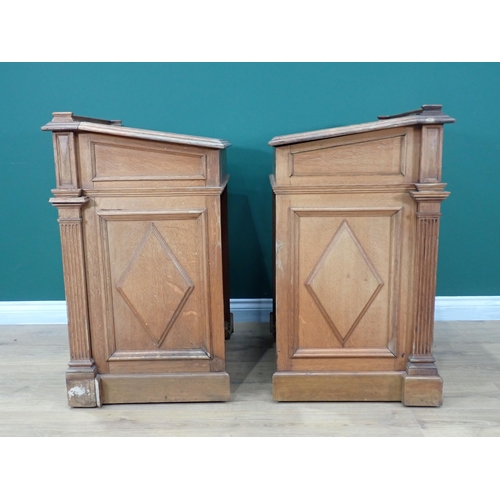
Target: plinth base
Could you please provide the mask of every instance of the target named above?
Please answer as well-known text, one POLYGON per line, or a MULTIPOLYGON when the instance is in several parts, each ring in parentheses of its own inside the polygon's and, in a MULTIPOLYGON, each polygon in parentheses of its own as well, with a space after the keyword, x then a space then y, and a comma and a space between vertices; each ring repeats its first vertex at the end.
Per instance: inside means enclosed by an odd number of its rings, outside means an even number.
POLYGON ((408 377, 406 372, 376 372, 362 373, 340 372, 318 372, 314 373, 298 372, 276 372, 273 377, 273 396, 275 401, 291 402, 308 401, 374 401, 399 401, 408 406, 440 406, 442 402, 442 379, 438 377, 408 377))
POLYGON ((407 406, 430 406, 437 407, 442 405, 443 381, 440 376, 426 377, 413 377, 405 374, 403 386, 403 395, 402 402, 407 406))
POLYGON ((230 384, 229 375, 225 372, 215 372, 210 373, 199 373, 195 374, 187 373, 156 374, 106 375, 100 375, 101 389, 101 400, 103 404, 132 403, 189 402, 205 402, 228 401, 230 397, 230 384))
POLYGON ((86 408, 99 406, 101 405, 99 397, 99 382, 96 377, 97 372, 95 366, 87 368, 69 368, 66 373, 66 382, 68 401, 69 407, 81 407, 86 408))

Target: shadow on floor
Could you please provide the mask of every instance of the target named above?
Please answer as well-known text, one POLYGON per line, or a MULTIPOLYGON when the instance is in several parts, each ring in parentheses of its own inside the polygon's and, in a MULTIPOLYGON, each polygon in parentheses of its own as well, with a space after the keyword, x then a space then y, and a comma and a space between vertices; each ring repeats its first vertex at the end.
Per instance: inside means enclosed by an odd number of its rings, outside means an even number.
POLYGON ((226 341, 226 370, 230 376, 231 384, 231 391, 236 392, 242 383, 272 383, 272 376, 276 370, 276 355, 275 342, 268 323, 236 323, 234 332, 230 340, 226 341))

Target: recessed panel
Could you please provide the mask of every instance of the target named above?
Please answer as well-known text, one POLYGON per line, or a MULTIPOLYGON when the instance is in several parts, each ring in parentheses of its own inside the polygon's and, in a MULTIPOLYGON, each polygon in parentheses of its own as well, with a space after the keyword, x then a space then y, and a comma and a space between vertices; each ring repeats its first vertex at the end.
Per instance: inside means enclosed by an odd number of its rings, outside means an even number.
POLYGON ((177 151, 167 147, 160 149, 133 147, 94 142, 92 144, 94 167, 94 176, 93 181, 126 180, 135 180, 202 179, 206 179, 206 155, 181 150, 177 151))
POLYGON ((340 211, 331 210, 311 211, 298 209, 294 211, 298 265, 296 270, 298 286, 295 320, 296 342, 292 352, 299 358, 352 357, 394 357, 393 348, 395 330, 393 308, 397 306, 395 290, 399 268, 390 263, 398 252, 395 239, 399 233, 402 211, 393 209, 340 211))
POLYGON ((398 135, 392 137, 346 144, 334 145, 328 147, 312 148, 304 151, 292 152, 292 176, 367 175, 405 175, 405 154, 406 135, 398 135))
POLYGON ((206 221, 204 211, 182 212, 126 212, 101 210, 99 214, 101 221, 101 231, 107 266, 107 291, 106 298, 109 303, 108 328, 110 339, 110 358, 117 362, 116 353, 120 353, 120 361, 125 363, 128 356, 132 362, 138 358, 151 361, 165 359, 175 359, 210 358, 211 346, 210 324, 207 300, 208 288, 205 248, 206 221))

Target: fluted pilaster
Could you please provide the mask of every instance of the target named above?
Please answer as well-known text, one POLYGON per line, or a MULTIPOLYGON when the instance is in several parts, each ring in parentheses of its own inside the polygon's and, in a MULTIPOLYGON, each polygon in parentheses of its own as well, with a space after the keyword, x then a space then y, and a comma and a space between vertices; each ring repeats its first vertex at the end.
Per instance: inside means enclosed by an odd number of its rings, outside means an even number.
POLYGON ((95 382, 96 370, 92 356, 88 309, 82 226, 82 206, 88 202, 88 198, 79 196, 80 190, 54 190, 55 197, 50 199, 51 204, 58 208, 62 253, 65 292, 67 305, 70 360, 66 376, 69 402, 70 406, 83 407, 97 406, 98 390, 95 382))

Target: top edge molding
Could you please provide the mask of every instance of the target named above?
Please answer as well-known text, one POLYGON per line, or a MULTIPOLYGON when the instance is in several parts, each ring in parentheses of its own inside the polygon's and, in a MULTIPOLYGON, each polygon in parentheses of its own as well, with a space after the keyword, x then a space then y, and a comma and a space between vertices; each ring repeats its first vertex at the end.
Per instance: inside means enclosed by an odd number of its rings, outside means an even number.
POLYGON ((419 109, 391 116, 386 115, 380 116, 378 121, 370 122, 354 125, 324 129, 274 137, 268 144, 274 147, 330 138, 379 130, 417 125, 430 125, 437 124, 454 123, 456 120, 442 112, 442 105, 424 105, 419 109))
POLYGON ((230 142, 220 139, 194 136, 127 127, 123 127, 121 120, 106 120, 75 115, 71 112, 54 112, 52 121, 40 128, 45 131, 79 131, 96 133, 163 142, 196 146, 217 149, 224 149, 231 146, 230 142))

